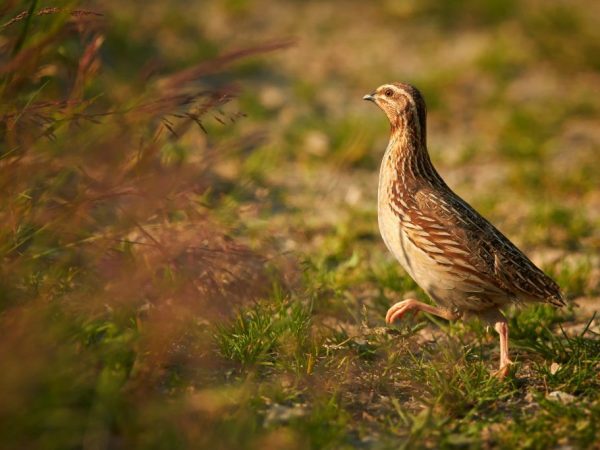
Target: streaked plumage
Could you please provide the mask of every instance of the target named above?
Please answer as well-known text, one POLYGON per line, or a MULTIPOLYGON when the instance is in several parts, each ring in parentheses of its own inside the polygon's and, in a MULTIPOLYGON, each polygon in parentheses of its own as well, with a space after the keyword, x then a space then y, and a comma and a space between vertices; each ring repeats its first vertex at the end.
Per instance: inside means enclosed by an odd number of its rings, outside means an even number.
POLYGON ((539 301, 561 306, 564 301, 558 285, 537 267, 497 229, 450 189, 432 165, 426 146, 426 112, 424 100, 418 90, 407 84, 395 83, 382 86, 364 99, 373 101, 385 112, 391 123, 391 137, 382 161, 379 180, 378 203, 379 228, 386 245, 413 279, 427 292, 440 308, 426 307, 416 301, 398 303, 389 310, 387 320, 391 322, 410 310, 423 310, 452 319, 473 313, 494 324, 501 337, 501 349, 504 343, 505 358, 501 358, 501 368, 509 363, 507 346, 508 336, 507 325, 498 308, 513 302, 539 301))

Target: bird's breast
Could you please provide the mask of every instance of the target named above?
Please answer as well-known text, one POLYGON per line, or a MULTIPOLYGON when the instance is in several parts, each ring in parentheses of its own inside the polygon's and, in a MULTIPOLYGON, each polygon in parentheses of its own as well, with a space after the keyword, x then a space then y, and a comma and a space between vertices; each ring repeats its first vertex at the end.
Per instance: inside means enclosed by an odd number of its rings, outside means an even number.
POLYGON ((422 287, 425 287, 420 283, 419 276, 420 268, 429 265, 427 255, 415 246, 406 233, 405 227, 411 225, 407 222, 411 219, 407 211, 403 211, 401 206, 393 206, 394 202, 392 198, 393 186, 398 182, 396 172, 390 167, 386 167, 387 162, 385 157, 380 172, 378 195, 378 222, 380 233, 388 249, 400 263, 407 273, 422 287))
POLYGON ((452 293, 455 289, 455 280, 448 271, 448 267, 441 265, 426 251, 411 238, 409 231, 413 234, 420 232, 418 225, 412 223, 407 198, 404 202, 400 197, 393 202, 391 198, 398 189, 393 189, 398 182, 397 175, 392 169, 385 167, 386 161, 384 160, 380 174, 378 194, 378 224, 381 235, 388 249, 399 262, 408 275, 439 304, 445 305, 454 304, 452 293))

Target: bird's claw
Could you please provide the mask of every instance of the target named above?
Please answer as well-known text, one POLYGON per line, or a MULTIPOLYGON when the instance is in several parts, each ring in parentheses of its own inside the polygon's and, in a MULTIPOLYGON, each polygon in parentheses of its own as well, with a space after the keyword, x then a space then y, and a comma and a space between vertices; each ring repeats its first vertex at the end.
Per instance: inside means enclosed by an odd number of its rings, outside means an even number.
POLYGON ((408 312, 415 306, 413 305, 414 301, 409 300, 405 300, 395 304, 391 307, 387 311, 385 320, 386 324, 390 325, 394 322, 399 319, 408 312))
POLYGON ((501 380, 507 377, 511 370, 514 366, 514 363, 510 360, 506 360, 497 371, 493 372, 493 376, 501 380))

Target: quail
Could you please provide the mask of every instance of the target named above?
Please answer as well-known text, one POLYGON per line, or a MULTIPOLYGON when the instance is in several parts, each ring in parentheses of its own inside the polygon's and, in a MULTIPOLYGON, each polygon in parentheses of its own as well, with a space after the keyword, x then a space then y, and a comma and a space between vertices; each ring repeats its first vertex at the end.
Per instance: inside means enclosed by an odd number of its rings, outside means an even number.
POLYGON ((497 376, 505 377, 510 366, 508 324, 500 308, 513 303, 544 302, 557 306, 565 305, 559 286, 495 227, 448 187, 432 164, 426 145, 426 106, 422 95, 414 86, 402 83, 383 84, 363 99, 375 103, 387 116, 391 125, 391 136, 381 164, 378 191, 378 219, 380 232, 387 247, 404 269, 438 306, 434 306, 409 298, 394 304, 386 313, 386 323, 391 324, 408 313, 421 311, 450 320, 454 320, 476 316, 495 328, 500 340, 500 362, 497 376))

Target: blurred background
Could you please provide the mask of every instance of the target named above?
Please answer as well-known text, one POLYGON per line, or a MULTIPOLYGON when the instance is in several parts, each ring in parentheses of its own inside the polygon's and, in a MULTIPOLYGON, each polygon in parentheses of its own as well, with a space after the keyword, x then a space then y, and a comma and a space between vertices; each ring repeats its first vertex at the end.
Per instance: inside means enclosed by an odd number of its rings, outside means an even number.
POLYGON ((0 6, 0 322, 0 448, 389 448, 492 447, 515 448, 587 447, 597 445, 599 344, 600 244, 600 3, 588 0, 341 1, 243 0, 104 2, 5 0, 0 6), (421 89, 428 106, 428 145, 434 164, 451 187, 497 226, 561 284, 572 305, 559 312, 539 305, 508 313, 516 344, 517 376, 505 384, 489 377, 498 342, 478 324, 440 324, 421 316, 390 330, 382 327, 388 305, 410 295, 427 299, 387 252, 378 234, 375 202, 379 161, 388 142, 389 126, 383 113, 361 98, 383 83, 407 81, 421 89), (553 391, 571 396, 570 406, 547 400, 553 391))

